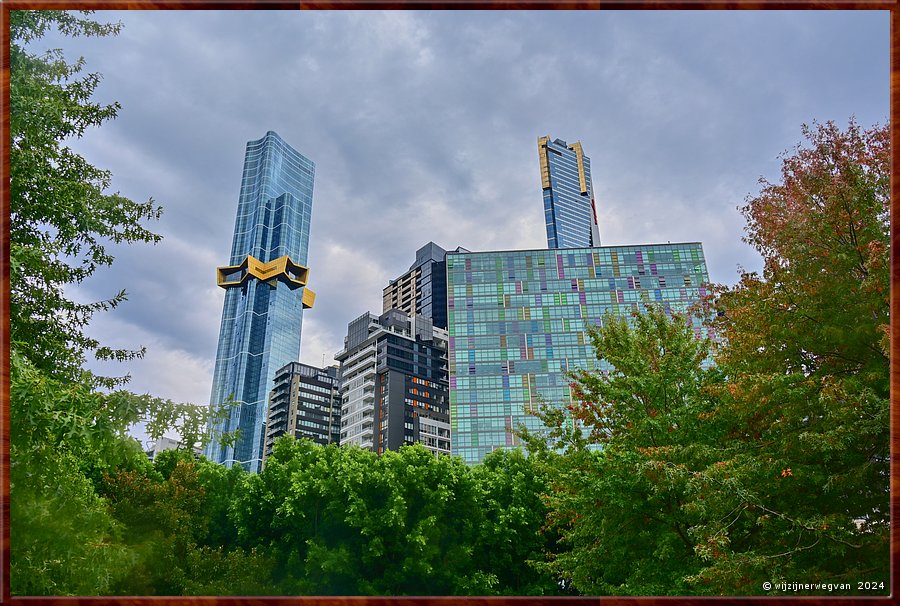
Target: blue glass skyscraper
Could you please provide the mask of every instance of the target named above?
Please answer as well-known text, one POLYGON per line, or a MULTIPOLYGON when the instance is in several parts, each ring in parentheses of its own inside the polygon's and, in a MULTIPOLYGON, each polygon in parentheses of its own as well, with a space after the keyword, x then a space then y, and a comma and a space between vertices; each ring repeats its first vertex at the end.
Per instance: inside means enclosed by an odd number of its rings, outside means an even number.
POLYGON ((570 145, 559 139, 551 141, 549 137, 539 137, 538 144, 548 245, 552 249, 563 248, 600 247, 600 238, 591 180, 590 159, 584 154, 580 141, 570 145))
POLYGON ((227 417, 211 426, 213 437, 205 452, 207 458, 230 467, 237 463, 250 471, 259 471, 263 456, 267 403, 275 372, 290 362, 299 360, 300 342, 303 309, 313 306, 314 294, 305 288, 308 272, 306 267, 315 165, 283 141, 276 133, 269 131, 263 138, 247 143, 230 263, 217 269, 218 286, 226 289, 212 388, 211 406, 218 407, 230 399, 227 417), (225 432, 238 432, 233 445, 222 445, 218 439, 225 432))

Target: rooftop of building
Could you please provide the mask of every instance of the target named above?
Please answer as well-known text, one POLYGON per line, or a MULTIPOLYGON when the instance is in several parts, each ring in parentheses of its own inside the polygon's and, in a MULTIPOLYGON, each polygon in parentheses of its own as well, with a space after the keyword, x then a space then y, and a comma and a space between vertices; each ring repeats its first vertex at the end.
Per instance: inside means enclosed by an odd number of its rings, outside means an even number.
POLYGON ((348 334, 344 339, 344 348, 335 354, 334 358, 338 360, 347 355, 349 351, 360 347, 384 334, 395 334, 411 341, 416 341, 424 343, 443 342, 448 339, 448 331, 438 327, 434 327, 430 318, 416 314, 409 314, 402 310, 394 308, 380 315, 366 312, 348 324, 348 334), (366 323, 367 331, 365 335, 352 333, 359 329, 361 323, 366 323))
POLYGON ((702 242, 696 241, 690 242, 674 242, 658 243, 638 244, 618 245, 578 248, 554 248, 516 249, 481 251, 448 251, 447 255, 454 254, 487 254, 510 253, 549 252, 561 252, 588 251, 595 250, 602 251, 607 250, 640 249, 675 246, 702 246, 702 242))

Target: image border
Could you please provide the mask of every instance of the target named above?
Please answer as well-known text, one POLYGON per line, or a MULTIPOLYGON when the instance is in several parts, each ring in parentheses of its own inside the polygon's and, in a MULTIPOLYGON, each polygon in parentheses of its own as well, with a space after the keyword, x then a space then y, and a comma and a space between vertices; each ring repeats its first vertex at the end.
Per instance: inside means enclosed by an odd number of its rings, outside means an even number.
POLYGON ((2 161, 0 165, 0 516, 0 604, 159 604, 258 604, 263 605, 319 604, 323 606, 402 605, 460 606, 467 604, 484 606, 566 604, 642 605, 673 604, 703 605, 731 603, 737 599, 743 604, 768 604, 786 602, 802 602, 806 604, 888 604, 892 597, 798 597, 780 596, 758 597, 339 597, 94 597, 30 597, 10 595, 10 496, 9 427, 10 367, 9 302, 10 290, 9 181, 10 69, 9 11, 30 9, 161 10, 409 10, 413 9, 504 10, 872 10, 890 11, 890 136, 892 148, 891 190, 890 301, 891 331, 890 354, 890 447, 895 456, 891 459, 891 596, 897 593, 894 565, 900 550, 896 529, 900 475, 900 464, 896 460, 900 439, 896 395, 900 390, 900 339, 895 329, 900 312, 900 261, 900 180, 896 174, 900 165, 900 130, 896 127, 900 112, 900 0, 831 1, 821 0, 711 0, 601 0, 585 1, 563 0, 442 0, 318 0, 287 2, 280 0, 135 0, 0 0, 0 43, 2 47, 2 60, 0 64, 2 161))

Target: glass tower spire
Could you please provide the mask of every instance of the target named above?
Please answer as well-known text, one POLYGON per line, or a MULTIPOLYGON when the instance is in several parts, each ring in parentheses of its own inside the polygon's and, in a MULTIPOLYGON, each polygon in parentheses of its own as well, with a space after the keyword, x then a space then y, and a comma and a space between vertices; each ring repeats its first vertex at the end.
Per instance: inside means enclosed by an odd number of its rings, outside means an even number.
POLYGON ((269 131, 262 139, 247 142, 230 262, 217 270, 218 285, 226 290, 212 386, 211 404, 214 408, 228 402, 228 414, 211 426, 213 438, 204 452, 208 458, 229 467, 238 463, 249 471, 259 471, 262 462, 268 394, 276 371, 290 362, 299 360, 302 311, 312 306, 314 294, 305 288, 308 272, 306 267, 315 165, 283 141, 276 133, 269 131), (222 445, 218 438, 225 432, 238 432, 232 445, 222 445))
POLYGON ((570 145, 559 139, 551 140, 547 135, 538 139, 539 154, 548 245, 552 249, 563 248, 600 247, 600 238, 591 180, 590 159, 584 154, 580 141, 570 145))

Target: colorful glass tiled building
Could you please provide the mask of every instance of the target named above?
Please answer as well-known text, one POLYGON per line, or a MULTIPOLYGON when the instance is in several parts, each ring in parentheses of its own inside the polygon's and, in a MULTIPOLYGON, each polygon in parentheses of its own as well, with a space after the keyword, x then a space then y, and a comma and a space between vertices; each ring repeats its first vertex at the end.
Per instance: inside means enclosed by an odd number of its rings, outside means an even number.
MULTIPOLYGON (((526 413, 542 401, 564 405, 570 401, 568 371, 602 369, 585 331, 609 313, 629 317, 633 310, 643 310, 643 302, 654 302, 672 311, 683 312, 705 292, 708 274, 701 243, 488 252, 452 252, 447 255, 449 355, 452 452, 471 464, 481 461, 492 450, 517 446, 518 440, 514 432, 520 423, 535 431, 543 427, 538 419, 526 413)), ((693 327, 698 337, 708 334, 698 321, 693 327)))

